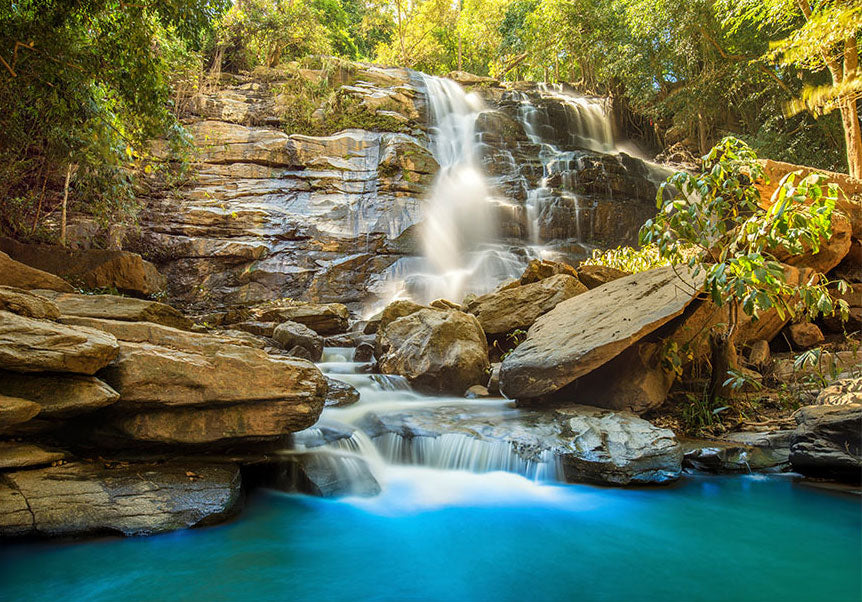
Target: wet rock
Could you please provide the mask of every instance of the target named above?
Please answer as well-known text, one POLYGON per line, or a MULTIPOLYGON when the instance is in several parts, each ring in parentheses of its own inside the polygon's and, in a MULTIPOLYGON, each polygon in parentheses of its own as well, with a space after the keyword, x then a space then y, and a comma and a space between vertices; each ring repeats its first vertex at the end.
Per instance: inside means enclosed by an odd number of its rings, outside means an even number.
POLYGON ((59 450, 52 450, 30 443, 6 441, 0 441, 0 471, 5 470, 36 467, 49 465, 60 460, 64 460, 69 456, 66 452, 59 450))
POLYGON ((518 329, 527 329, 541 316, 550 311, 561 302, 587 291, 586 287, 576 278, 568 274, 556 274, 532 283, 493 292, 474 299, 466 304, 467 311, 475 315, 487 335, 500 335, 518 329))
POLYGON ((764 433, 747 432, 743 433, 734 433, 721 440, 709 440, 687 439, 682 441, 684 452, 684 466, 699 471, 714 473, 739 473, 783 471, 789 469, 790 442, 792 431, 776 431, 764 433))
POLYGON ((11 426, 29 421, 41 411, 41 406, 34 402, 27 400, 0 394, 0 429, 4 429, 11 426))
POLYGON ((55 245, 33 244, 23 244, 8 238, 0 238, 0 251, 7 253, 10 257, 27 265, 62 277, 86 289, 114 288, 123 293, 139 295, 151 295, 163 291, 167 282, 153 264, 143 259, 140 255, 128 251, 97 249, 76 250, 66 249, 55 245))
POLYGON ((277 461, 266 466, 261 470, 266 473, 261 482, 268 487, 287 492, 298 492, 325 498, 352 496, 370 497, 381 493, 381 488, 365 459, 359 456, 332 453, 326 449, 307 453, 294 453, 282 455, 277 461))
POLYGON ((265 321, 283 322, 292 321, 305 326, 322 336, 345 333, 348 329, 349 312, 345 306, 337 303, 321 304, 314 304, 310 303, 267 309, 260 312, 260 320, 265 321))
POLYGON ((470 385, 483 381, 489 368, 488 349, 485 335, 478 321, 474 316, 459 311, 446 311, 426 308, 394 320, 379 332, 376 347, 380 373, 402 375, 418 390, 430 392, 462 394, 470 385))
POLYGON ((425 307, 409 300, 395 300, 384 308, 376 320, 377 326, 376 333, 381 331, 390 323, 396 319, 410 315, 425 308, 425 307))
POLYGON ((611 360, 638 340, 682 313, 696 293, 696 286, 683 267, 649 270, 622 278, 562 302, 535 322, 528 332, 526 340, 504 359, 501 368, 501 391, 509 398, 524 399, 540 397, 558 390, 611 360))
POLYGON ((328 391, 326 395, 325 406, 339 407, 343 407, 351 405, 359 401, 360 395, 359 391, 351 385, 333 378, 326 377, 326 381, 328 386, 328 391))
POLYGON ((119 394, 104 382, 93 376, 50 374, 23 374, 0 371, 0 394, 28 400, 38 404, 42 410, 38 413, 40 418, 63 418, 93 411, 114 404, 119 398, 119 394))
POLYGON ((825 341, 823 334, 815 324, 806 322, 806 323, 789 324, 784 330, 794 349, 806 349, 817 346, 825 341))
POLYGON ((491 395, 500 395, 499 378, 501 363, 499 362, 492 362, 490 368, 490 377, 486 388, 491 395))
POLYGON ((354 361, 361 362, 369 362, 374 360, 374 345, 364 341, 357 346, 354 355, 354 361))
POLYGON ((287 321, 280 324, 273 331, 272 338, 278 342, 284 349, 293 350, 295 346, 303 349, 307 352, 301 357, 306 357, 312 361, 319 361, 322 355, 323 349, 323 338, 310 328, 296 322, 287 321))
POLYGON ((48 289, 63 292, 73 292, 74 288, 61 278, 47 272, 30 267, 9 257, 6 253, 0 251, 0 284, 27 290, 36 289, 48 289))
POLYGON ((790 458, 794 470, 806 476, 826 478, 854 483, 859 483, 862 478, 862 404, 851 404, 832 406, 806 406, 797 411, 795 415, 798 426, 791 441, 790 458))
POLYGON ((531 260, 525 269, 519 281, 521 285, 525 285, 538 282, 541 280, 560 274, 566 274, 575 278, 579 277, 577 270, 573 267, 567 264, 545 260, 537 260, 531 260))
POLYGON ((628 272, 605 266, 599 265, 589 265, 581 264, 578 269, 578 279, 590 290, 596 288, 614 280, 630 275, 628 272))
POLYGON ((62 316, 87 317, 101 319, 137 322, 149 322, 187 330, 191 328, 192 322, 176 309, 168 305, 158 302, 113 295, 98 295, 60 294, 49 291, 37 291, 53 301, 58 307, 62 316))
POLYGON ((56 305, 46 298, 15 287, 0 286, 0 311, 6 311, 31 318, 55 320, 61 315, 56 305))
POLYGON ((74 463, 48 468, 6 473, 0 484, 0 537, 31 536, 78 536, 111 533, 126 535, 148 535, 219 522, 227 518, 237 510, 240 494, 240 475, 237 465, 194 462, 176 462, 164 464, 135 464, 109 469, 94 464, 74 463))
POLYGON ((544 476, 575 482, 588 482, 612 485, 663 483, 677 479, 681 473, 682 449, 671 431, 658 428, 632 414, 602 410, 585 406, 567 406, 549 412, 484 406, 454 405, 420 408, 404 412, 369 413, 358 424, 371 437, 398 437, 400 443, 388 449, 384 444, 384 453, 400 450, 399 457, 391 460, 430 464, 437 467, 482 471, 505 470, 519 472, 533 478, 544 476), (456 444, 452 437, 461 437, 476 444, 471 448, 476 453, 446 454, 443 446, 456 444))
POLYGON ((117 341, 112 335, 86 327, 64 325, 53 322, 28 318, 0 310, 0 369, 22 372, 52 371, 77 373, 91 375, 107 365, 118 355, 117 341))
POLYGON ((490 393, 486 387, 481 385, 474 385, 469 387, 465 393, 464 397, 468 399, 475 399, 480 398, 489 397, 490 393))

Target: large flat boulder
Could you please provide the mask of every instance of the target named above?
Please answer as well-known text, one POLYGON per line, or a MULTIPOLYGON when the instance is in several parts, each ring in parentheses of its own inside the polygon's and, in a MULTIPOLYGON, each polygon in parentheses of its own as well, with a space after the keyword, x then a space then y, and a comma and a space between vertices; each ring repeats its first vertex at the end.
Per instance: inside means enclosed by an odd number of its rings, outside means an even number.
POLYGON ((611 360, 640 339, 682 313, 697 293, 697 285, 684 266, 673 266, 642 272, 621 278, 562 302, 535 322, 528 332, 527 338, 503 360, 500 376, 500 390, 509 398, 522 399, 542 397, 554 392, 611 360))
POLYGON ((259 321, 270 322, 281 322, 292 321, 306 326, 321 335, 326 336, 343 333, 348 330, 349 320, 350 315, 347 307, 339 303, 318 304, 314 303, 299 303, 285 306, 275 306, 261 310, 258 314, 259 321))
POLYGON ((850 403, 845 405, 825 406, 806 406, 797 411, 795 415, 798 426, 791 440, 790 457, 794 470, 807 476, 826 478, 855 483, 862 481, 862 404, 850 403))
POLYGON ((60 316, 59 310, 55 304, 46 298, 15 287, 0 286, 0 311, 6 311, 31 318, 55 320, 60 316))
POLYGON ((216 347, 227 344, 256 347, 261 347, 260 342, 256 339, 245 338, 247 334, 238 330, 236 336, 199 333, 150 322, 129 322, 125 321, 73 316, 65 316, 60 318, 60 323, 77 326, 83 326, 106 332, 114 336, 120 341, 146 343, 179 349, 193 349, 199 347, 216 347))
POLYGON ((0 284, 23 289, 48 289, 61 292, 73 292, 74 288, 62 278, 41 270, 33 268, 11 258, 5 252, 0 252, 0 284))
POLYGON ((41 410, 41 406, 32 401, 0 394, 0 429, 26 422, 36 416, 41 410))
POLYGON ((63 418, 89 412, 111 405, 119 399, 118 393, 104 382, 93 376, 54 374, 25 374, 0 371, 0 395, 6 395, 28 400, 37 403, 41 408, 39 418, 63 418))
POLYGON ((306 357, 313 361, 319 361, 322 355, 323 349, 323 338, 310 328, 296 322, 289 321, 279 324, 273 331, 272 338, 276 341, 286 350, 290 352, 298 347, 302 353, 302 357, 306 357))
POLYGON ((219 522, 236 512, 240 498, 240 475, 238 466, 231 464, 217 464, 189 461, 160 464, 132 464, 110 469, 95 464, 73 463, 55 467, 6 473, 0 483, 0 537, 43 536, 76 536, 105 534, 148 535, 219 522))
POLYGON ((552 275, 527 284, 495 291, 473 299, 467 305, 467 312, 475 315, 487 335, 501 335, 517 329, 527 329, 541 316, 547 313, 563 301, 587 291, 586 287, 575 277, 569 274, 562 273, 552 275))
POLYGON ((497 406, 460 404, 449 406, 425 407, 396 412, 368 412, 357 425, 374 439, 386 459, 392 462, 430 465, 438 468, 468 470, 479 472, 502 470, 519 473, 532 478, 616 485, 662 483, 677 479, 680 475, 683 452, 673 433, 626 412, 614 412, 576 405, 545 411, 504 408, 497 406))
POLYGON ((0 471, 13 469, 30 468, 48 465, 67 458, 68 454, 61 450, 54 450, 45 448, 39 445, 29 443, 8 441, 0 441, 0 471))
POLYGON ((77 373, 91 375, 107 365, 116 357, 119 349, 116 338, 109 334, 83 326, 69 326, 48 321, 29 318, 0 310, 0 369, 22 372, 36 372, 49 371, 77 373))
POLYGON ((311 362, 296 358, 271 356, 262 350, 246 346, 226 344, 216 345, 207 344, 180 349, 151 344, 121 341, 118 358, 100 374, 120 395, 119 407, 136 411, 181 406, 204 406, 266 400, 286 400, 306 403, 322 409, 326 388, 325 380, 320 372, 311 362))
POLYGON ((158 302, 113 295, 106 295, 60 294, 50 291, 37 291, 52 300, 58 307, 62 316, 73 316, 136 322, 144 321, 182 329, 190 329, 192 322, 180 312, 171 306, 158 302))
POLYGON ((66 249, 55 245, 35 244, 23 244, 8 238, 0 238, 0 251, 7 253, 10 257, 31 267, 56 275, 87 289, 114 288, 123 293, 143 295, 151 295, 162 291, 165 287, 166 281, 153 264, 143 259, 140 255, 128 251, 97 249, 76 250, 66 249))
POLYGON ((486 382, 490 366, 486 336, 475 316, 454 310, 441 310, 428 308, 420 310, 395 320, 379 331, 376 346, 376 352, 380 373, 403 375, 413 387, 426 392, 446 392, 460 395, 474 384, 486 382))
POLYGON ((316 396, 298 394, 286 389, 281 399, 238 403, 211 407, 160 409, 129 415, 119 413, 110 421, 110 425, 121 437, 141 442, 173 446, 207 446, 240 443, 246 444, 274 440, 312 426, 317 420, 324 406, 323 394, 316 396))

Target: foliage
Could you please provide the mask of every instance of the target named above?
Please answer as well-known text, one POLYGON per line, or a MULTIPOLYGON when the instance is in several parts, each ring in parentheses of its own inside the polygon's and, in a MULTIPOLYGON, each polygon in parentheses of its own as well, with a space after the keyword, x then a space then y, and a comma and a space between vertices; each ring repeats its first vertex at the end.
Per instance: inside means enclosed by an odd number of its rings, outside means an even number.
POLYGON ((23 0, 0 8, 0 132, 0 199, 0 231, 20 236, 37 233, 43 216, 58 206, 67 172, 71 175, 70 205, 74 208, 85 209, 106 219, 135 213, 133 175, 165 166, 165 162, 148 153, 149 140, 165 137, 173 149, 180 149, 186 140, 172 113, 170 76, 187 57, 179 47, 193 51, 214 17, 223 9, 222 0, 155 0, 145 3, 126 4, 112 0, 83 0, 75 2, 23 0))
POLYGON ((617 248, 604 250, 594 249, 590 258, 583 261, 583 265, 594 265, 603 266, 627 272, 634 273, 640 272, 672 264, 670 259, 662 257, 656 245, 646 245, 639 248, 627 246, 618 246, 617 248))
MULTIPOLYGON (((751 182, 765 176, 751 148, 735 138, 725 138, 703 158, 704 170, 699 174, 680 172, 670 177, 658 195, 659 214, 641 229, 641 243, 656 245, 660 257, 680 264, 684 259, 683 252, 693 245, 700 252, 688 258, 687 263, 696 277, 701 276, 704 289, 717 306, 729 304, 731 308, 729 330, 733 329, 738 319, 738 308, 755 318, 761 311, 774 308, 782 319, 802 312, 811 318, 836 312, 824 277, 818 274, 808 282, 792 285, 786 282, 784 268, 774 254, 779 247, 793 254, 800 254, 806 250, 817 252, 821 241, 831 237, 831 219, 837 196, 837 187, 825 184, 825 177, 815 174, 796 182, 797 174, 789 174, 782 180, 768 209, 761 208, 759 192, 751 182), (680 193, 666 201, 662 193, 667 184, 674 186, 680 193)), ((846 314, 847 306, 839 300, 839 310, 846 314)), ((843 281, 838 289, 847 290, 843 281)))

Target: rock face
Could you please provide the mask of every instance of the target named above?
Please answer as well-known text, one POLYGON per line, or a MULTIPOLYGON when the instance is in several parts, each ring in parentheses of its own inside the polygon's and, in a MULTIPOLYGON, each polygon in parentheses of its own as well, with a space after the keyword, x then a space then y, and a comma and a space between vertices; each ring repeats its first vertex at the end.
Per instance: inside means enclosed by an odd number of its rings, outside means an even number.
POLYGON ((0 310, 0 369, 24 372, 52 371, 77 373, 91 375, 107 365, 118 355, 118 345, 116 339, 111 335, 85 327, 68 326, 49 321, 32 319, 0 310))
POLYGON ((461 395, 470 385, 487 381, 487 372, 490 367, 486 337, 478 321, 474 316, 457 311, 448 311, 427 308, 394 320, 379 332, 376 346, 380 373, 402 375, 418 390, 441 393, 446 392, 461 395))
POLYGON ((682 267, 651 270, 621 278, 565 301, 537 320, 528 332, 527 339, 503 360, 500 377, 500 389, 508 398, 523 399, 535 398, 550 394, 611 360, 639 339, 681 314, 694 297, 696 291, 695 284, 682 267))
POLYGON ((74 288, 69 283, 54 275, 28 266, 12 259, 6 253, 0 252, 0 284, 23 289, 48 289, 63 292, 73 292, 74 288))
POLYGON ((862 377, 846 378, 838 381, 822 389, 818 395, 816 401, 816 405, 835 405, 862 404, 862 377))
POLYGON ((104 382, 93 376, 46 374, 23 374, 8 372, 0 372, 0 394, 13 396, 37 403, 40 407, 39 418, 60 418, 72 416, 91 411, 111 405, 119 399, 118 393, 104 382))
POLYGON ((178 328, 187 329, 191 328, 191 321, 173 307, 159 302, 109 295, 56 294, 50 291, 39 291, 55 303, 63 316, 73 316, 136 322, 150 322, 178 328))
POLYGON ((547 313, 563 301, 588 290, 577 278, 569 274, 556 274, 532 283, 510 288, 505 288, 471 300, 467 305, 467 312, 475 315, 487 335, 500 335, 518 329, 527 329, 541 316, 547 313))
POLYGON ((542 412, 494 407, 457 405, 420 408, 407 412, 369 413, 358 424, 372 438, 397 437, 401 442, 390 447, 378 442, 385 456, 395 454, 390 460, 404 462, 419 462, 442 468, 456 468, 482 471, 495 470, 513 470, 535 477, 561 478, 570 482, 587 482, 616 485, 670 482, 679 477, 683 455, 681 447, 671 431, 658 428, 632 414, 606 411, 584 406, 570 406, 542 412), (458 455, 451 452, 459 437, 475 443, 472 447, 460 446, 458 455))
POLYGON ((149 295, 161 292, 165 287, 166 281, 153 264, 142 259, 140 255, 126 251, 94 249, 82 250, 70 250, 54 245, 25 245, 8 238, 0 238, 0 251, 7 253, 11 258, 34 268, 60 276, 84 288, 92 289, 105 288, 115 288, 119 291, 128 294, 149 295))
POLYGON ((60 317, 60 312, 56 305, 46 298, 14 287, 0 286, 0 311, 5 311, 32 318, 55 320, 60 317))
POLYGON ((127 535, 147 535, 218 522, 235 512, 240 496, 240 475, 237 465, 189 462, 172 464, 133 464, 123 468, 106 469, 96 465, 73 463, 57 467, 6 473, 0 483, 0 537, 31 536, 75 536, 111 533, 127 535))
POLYGON ((855 483, 862 481, 862 404, 854 404, 833 406, 807 406, 800 409, 796 415, 798 426, 791 441, 790 458, 794 470, 807 476, 828 478, 855 483))

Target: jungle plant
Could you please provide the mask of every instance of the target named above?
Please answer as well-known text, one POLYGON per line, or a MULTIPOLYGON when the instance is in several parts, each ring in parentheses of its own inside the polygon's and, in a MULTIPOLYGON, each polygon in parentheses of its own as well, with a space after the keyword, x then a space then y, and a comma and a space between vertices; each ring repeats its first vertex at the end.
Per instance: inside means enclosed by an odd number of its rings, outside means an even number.
MULTIPOLYGON (((814 174, 802 179, 792 172, 783 178, 767 208, 762 207, 759 191, 752 182, 766 177, 751 148, 739 140, 727 136, 703 158, 703 171, 698 174, 677 172, 660 187, 657 197, 658 215, 641 229, 640 242, 657 246, 659 256, 675 264, 687 264, 700 289, 718 307, 726 306, 728 318, 721 331, 711 333, 710 340, 712 372, 709 389, 710 400, 728 391, 728 372, 737 368, 734 342, 742 313, 756 320, 760 313, 774 308, 780 317, 803 315, 812 318, 820 314, 833 315, 837 309, 846 315, 847 303, 840 300, 835 304, 829 294, 825 276, 817 275, 795 285, 788 283, 784 267, 775 256, 781 249, 790 254, 817 253, 822 241, 830 239, 833 213, 837 196, 837 187, 827 184, 823 176, 814 174), (673 186, 679 193, 665 199, 667 186, 673 186), (692 247, 698 250, 686 259, 685 252, 692 247)), ((846 284, 838 282, 838 290, 846 290, 846 284)))

